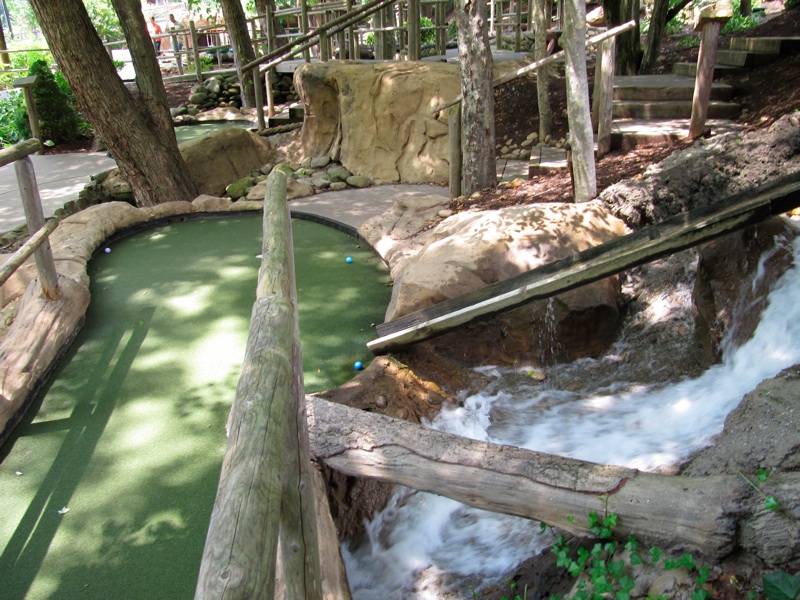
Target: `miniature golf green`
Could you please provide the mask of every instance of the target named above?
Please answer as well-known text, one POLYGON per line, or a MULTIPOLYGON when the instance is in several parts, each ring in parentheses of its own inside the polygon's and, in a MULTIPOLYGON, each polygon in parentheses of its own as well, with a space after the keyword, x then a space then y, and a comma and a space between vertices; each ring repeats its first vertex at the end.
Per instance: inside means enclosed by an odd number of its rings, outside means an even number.
POLYGON ((176 137, 179 144, 188 141, 196 139, 217 130, 231 127, 248 128, 255 127, 253 122, 242 120, 234 121, 211 121, 194 123, 186 125, 182 125, 175 128, 176 137))
MULTIPOLYGON (((225 446, 225 425, 243 357, 261 252, 261 219, 252 215, 175 223, 111 242, 108 255, 101 250, 90 264, 92 300, 83 330, 56 370, 27 419, 2 450, 0 466, 0 598, 76 598, 175 599, 192 598, 225 446)), ((311 221, 293 222, 301 335, 307 392, 338 386, 354 375, 354 362, 370 360, 365 344, 373 335, 371 324, 381 321, 390 294, 388 274, 379 259, 356 239, 311 221)))

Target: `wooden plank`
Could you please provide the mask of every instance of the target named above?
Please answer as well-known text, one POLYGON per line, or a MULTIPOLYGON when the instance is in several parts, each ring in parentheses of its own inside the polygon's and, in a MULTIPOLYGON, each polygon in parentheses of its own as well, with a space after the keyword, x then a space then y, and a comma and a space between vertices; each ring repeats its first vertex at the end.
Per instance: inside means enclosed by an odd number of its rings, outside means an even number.
POLYGON ((783 178, 765 190, 758 193, 750 191, 729 199, 673 217, 663 222, 578 253, 570 257, 548 264, 505 281, 496 283, 378 326, 379 338, 368 343, 368 348, 376 353, 384 352, 448 332, 472 321, 483 319, 532 301, 549 297, 710 240, 761 221, 775 214, 780 214, 800 205, 800 174, 794 174, 783 178))
POLYGON ((41 151, 43 147, 39 139, 29 139, 11 146, 0 149, 0 167, 10 164, 37 152, 41 151))
POLYGON ((741 509, 749 495, 755 494, 743 480, 735 475, 707 477, 680 477, 641 472, 631 468, 598 464, 504 445, 492 444, 422 427, 406 421, 355 409, 318 398, 308 397, 311 431, 312 453, 331 468, 351 476, 370 478, 402 485, 447 497, 477 508, 534 519, 579 535, 589 535, 587 524, 589 511, 599 512, 601 508, 620 517, 613 533, 623 539, 634 534, 640 539, 658 545, 672 545, 677 539, 682 546, 709 556, 725 555, 733 548, 741 509))
POLYGON ((615 64, 616 38, 610 38, 600 44, 599 53, 599 69, 600 73, 599 82, 596 78, 595 94, 598 99, 597 108, 597 145, 596 158, 600 158, 611 150, 611 134, 613 118, 613 87, 615 64))
POLYGON ((705 23, 702 28, 701 43, 698 53, 697 71, 693 98, 689 132, 688 137, 693 140, 702 135, 704 131, 714 74, 714 68, 722 24, 719 20, 713 20, 705 23))
POLYGON ((59 222, 55 219, 50 219, 21 246, 17 249, 5 263, 0 268, 0 285, 4 284, 23 263, 30 257, 58 226, 59 222))
POLYGON ((449 109, 448 121, 449 131, 450 156, 449 171, 449 195, 451 199, 456 198, 461 195, 462 159, 461 136, 461 106, 458 104, 449 109))

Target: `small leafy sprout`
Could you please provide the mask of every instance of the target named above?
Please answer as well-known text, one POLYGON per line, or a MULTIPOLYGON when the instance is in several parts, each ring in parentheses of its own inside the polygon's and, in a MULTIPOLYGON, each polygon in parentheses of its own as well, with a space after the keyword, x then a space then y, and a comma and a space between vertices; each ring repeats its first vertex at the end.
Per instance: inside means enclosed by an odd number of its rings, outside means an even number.
POLYGON ((765 510, 776 510, 778 507, 778 503, 774 495, 768 495, 765 500, 765 510))
POLYGON ((767 481, 771 474, 771 472, 761 468, 759 468, 756 472, 757 478, 759 482, 760 483, 764 483, 767 481))

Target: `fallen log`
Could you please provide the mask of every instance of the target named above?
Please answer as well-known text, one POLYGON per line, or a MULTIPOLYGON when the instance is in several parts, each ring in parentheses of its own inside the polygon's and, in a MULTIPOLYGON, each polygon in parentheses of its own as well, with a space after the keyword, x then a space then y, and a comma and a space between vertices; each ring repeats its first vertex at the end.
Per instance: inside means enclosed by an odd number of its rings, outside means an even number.
MULTIPOLYGON (((756 493, 744 479, 736 475, 693 477, 660 475, 617 466, 601 465, 512 447, 482 442, 426 428, 401 420, 362 411, 313 397, 307 397, 312 454, 331 468, 351 476, 371 478, 445 496, 474 507, 534 519, 578 535, 590 534, 587 525, 589 511, 619 515, 614 534, 623 539, 634 534, 641 540, 660 546, 676 546, 713 558, 729 554, 741 540, 737 538, 741 519, 744 531, 752 531, 754 522, 773 531, 785 526, 778 515, 766 514, 753 499, 756 493)), ((800 485, 800 474, 786 473, 776 478, 775 484, 785 493, 795 493, 800 485)), ((761 556, 768 551, 771 541, 751 535, 747 544, 761 556)), ((798 536, 786 540, 800 550, 798 536)))

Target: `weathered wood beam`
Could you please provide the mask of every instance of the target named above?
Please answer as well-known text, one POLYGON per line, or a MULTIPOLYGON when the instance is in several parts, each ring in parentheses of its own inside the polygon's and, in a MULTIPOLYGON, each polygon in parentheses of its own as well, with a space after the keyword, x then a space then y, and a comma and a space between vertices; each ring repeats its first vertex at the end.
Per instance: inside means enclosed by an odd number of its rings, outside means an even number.
POLYGON ((410 314, 377 326, 379 338, 368 343, 368 348, 377 354, 440 335, 473 321, 486 318, 534 300, 546 298, 696 245, 759 222, 771 216, 783 213, 800 205, 800 174, 792 174, 759 192, 748 191, 710 206, 693 210, 665 221, 506 280, 410 314))
POLYGON ((696 478, 651 474, 623 467, 596 464, 513 447, 482 442, 422 427, 406 421, 355 409, 314 397, 306 397, 309 408, 312 453, 331 468, 351 476, 371 478, 445 496, 474 507, 538 520, 578 535, 590 535, 587 525, 589 511, 616 513, 620 519, 614 533, 623 539, 633 534, 649 543, 671 544, 678 540, 685 548, 711 556, 721 556, 731 551, 735 543, 738 518, 751 491, 744 480, 730 475, 696 478))
MULTIPOLYGON (((263 254, 243 366, 228 422, 228 442, 202 560, 195 596, 198 600, 229 598, 245 599, 274 598, 276 562, 282 511, 287 490, 293 486, 298 492, 301 475, 288 473, 287 454, 297 418, 296 407, 303 397, 293 399, 292 394, 297 392, 297 369, 303 369, 296 361, 296 298, 294 294, 290 220, 286 203, 285 175, 276 171, 268 177, 264 211, 263 254)), ((287 598, 319 597, 319 563, 312 567, 317 576, 307 577, 305 561, 307 555, 316 556, 317 536, 309 543, 303 538, 307 530, 300 524, 301 532, 284 526, 284 572, 287 582, 287 598), (298 579, 307 588, 297 593, 298 579), (297 573, 297 561, 303 565, 297 573)), ((309 504, 314 509, 313 502, 304 501, 299 508, 304 511, 309 504)), ((315 519, 314 514, 303 513, 303 518, 315 519)))
POLYGON ((0 149, 0 167, 4 166, 31 155, 42 150, 43 147, 39 139, 34 138, 0 149))
POLYGON ((30 257, 58 226, 59 222, 55 219, 51 219, 14 252, 11 256, 0 268, 0 285, 6 282, 21 265, 30 257))

